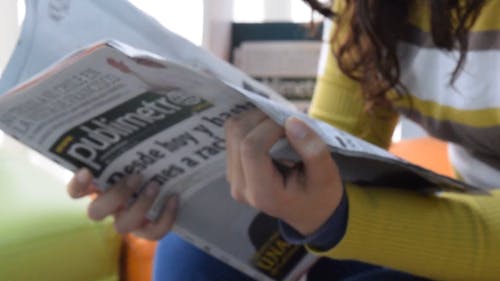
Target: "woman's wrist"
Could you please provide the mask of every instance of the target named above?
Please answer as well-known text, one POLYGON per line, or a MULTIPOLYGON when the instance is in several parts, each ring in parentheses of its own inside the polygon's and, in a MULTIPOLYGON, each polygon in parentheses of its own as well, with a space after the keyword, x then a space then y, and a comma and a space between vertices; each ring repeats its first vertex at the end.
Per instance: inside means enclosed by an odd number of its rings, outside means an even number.
POLYGON ((346 231, 348 216, 348 202, 345 190, 344 191, 339 204, 328 219, 314 232, 312 234, 305 236, 301 234, 294 228, 283 221, 279 219, 279 229, 284 239, 288 242, 294 244, 307 244, 312 248, 319 250, 327 250, 332 248, 338 244, 342 239, 346 231))

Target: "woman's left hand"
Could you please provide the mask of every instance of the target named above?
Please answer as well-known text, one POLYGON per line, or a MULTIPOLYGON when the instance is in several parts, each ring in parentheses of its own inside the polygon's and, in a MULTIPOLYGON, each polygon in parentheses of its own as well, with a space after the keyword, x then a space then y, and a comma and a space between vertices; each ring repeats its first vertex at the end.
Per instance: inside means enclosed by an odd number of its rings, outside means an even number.
POLYGON ((293 227, 303 235, 310 235, 319 228, 330 216, 340 203, 343 191, 342 182, 337 166, 331 157, 328 147, 313 130, 300 120, 292 117, 286 121, 285 128, 281 127, 259 110, 252 110, 226 120, 225 129, 227 152, 227 179, 230 184, 232 197, 236 200, 254 207, 271 216, 281 219, 293 227), (299 168, 295 168, 285 175, 281 174, 271 159, 269 152, 273 144, 283 136, 287 138, 289 142, 301 158, 303 163, 299 168))

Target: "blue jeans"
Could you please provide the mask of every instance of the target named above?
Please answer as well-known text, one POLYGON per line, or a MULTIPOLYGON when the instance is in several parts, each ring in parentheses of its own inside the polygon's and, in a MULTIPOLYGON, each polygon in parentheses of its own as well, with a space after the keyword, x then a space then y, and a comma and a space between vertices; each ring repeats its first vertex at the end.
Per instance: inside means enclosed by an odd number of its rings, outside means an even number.
MULTIPOLYGON (((160 241, 157 248, 154 265, 153 278, 154 281, 251 281, 253 280, 242 273, 206 254, 183 240, 174 234, 169 234, 160 241)), ((311 268, 308 274, 308 281, 333 281, 337 280, 348 281, 410 281, 415 281, 428 280, 422 278, 413 276, 405 273, 384 268, 355 261, 340 261, 324 258, 322 258, 311 268)))

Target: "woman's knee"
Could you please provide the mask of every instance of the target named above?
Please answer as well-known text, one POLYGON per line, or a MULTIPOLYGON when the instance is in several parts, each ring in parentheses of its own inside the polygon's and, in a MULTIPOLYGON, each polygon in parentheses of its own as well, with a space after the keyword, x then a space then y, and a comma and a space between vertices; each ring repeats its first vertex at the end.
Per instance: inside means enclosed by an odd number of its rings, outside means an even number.
POLYGON ((191 281, 215 281, 238 280, 246 281, 251 279, 233 268, 216 259, 188 243, 183 240, 178 236, 174 234, 169 234, 159 241, 155 256, 153 276, 153 281, 168 281, 172 280, 176 281, 180 280, 191 281))

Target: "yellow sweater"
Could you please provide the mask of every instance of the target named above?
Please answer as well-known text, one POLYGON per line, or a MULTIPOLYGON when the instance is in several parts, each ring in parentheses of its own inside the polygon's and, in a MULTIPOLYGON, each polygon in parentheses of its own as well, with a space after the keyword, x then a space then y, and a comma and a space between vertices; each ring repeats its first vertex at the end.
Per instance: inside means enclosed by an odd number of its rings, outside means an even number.
POLYGON ((466 181, 492 189, 492 196, 480 196, 448 193, 432 196, 381 187, 367 188, 348 184, 346 189, 349 203, 348 225, 344 238, 335 248, 318 254, 339 259, 353 259, 385 266, 437 280, 500 280, 500 188, 500 163, 500 1, 489 0, 471 31, 469 51, 465 68, 455 84, 455 89, 448 85, 450 74, 456 63, 456 53, 439 50, 429 43, 429 14, 426 1, 415 1, 410 20, 415 29, 415 39, 402 42, 398 47, 402 68, 402 82, 408 87, 413 104, 411 111, 407 99, 396 101, 394 112, 376 112, 373 116, 364 111, 359 85, 340 72, 333 57, 329 56, 325 68, 319 78, 310 113, 314 116, 381 146, 387 147, 399 114, 403 114, 419 123, 433 135, 453 143, 450 152, 452 162, 466 181))

